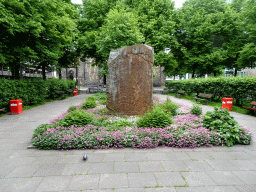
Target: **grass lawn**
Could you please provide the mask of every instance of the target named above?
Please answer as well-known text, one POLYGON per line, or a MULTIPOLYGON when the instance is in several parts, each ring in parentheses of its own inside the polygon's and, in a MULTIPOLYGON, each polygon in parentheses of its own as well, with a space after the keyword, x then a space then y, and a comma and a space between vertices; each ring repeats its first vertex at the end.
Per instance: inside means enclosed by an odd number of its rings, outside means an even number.
POLYGON ((34 130, 33 141, 33 145, 41 149, 96 149, 119 148, 153 148, 161 146, 174 147, 187 147, 192 148, 204 146, 226 145, 231 146, 234 144, 250 144, 251 140, 251 132, 239 125, 232 118, 228 112, 218 109, 211 113, 201 116, 202 110, 196 105, 191 108, 182 104, 175 104, 169 100, 164 101, 154 96, 154 105, 151 111, 147 111, 143 116, 115 116, 107 114, 106 105, 106 93, 98 93, 93 96, 89 96, 85 101, 76 106, 71 106, 69 110, 49 122, 41 125, 34 130))

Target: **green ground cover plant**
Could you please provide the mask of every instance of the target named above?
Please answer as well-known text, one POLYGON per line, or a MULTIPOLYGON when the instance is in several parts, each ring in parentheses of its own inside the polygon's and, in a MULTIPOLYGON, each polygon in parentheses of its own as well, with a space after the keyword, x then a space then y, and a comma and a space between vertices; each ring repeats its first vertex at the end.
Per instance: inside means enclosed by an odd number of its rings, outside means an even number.
MULTIPOLYGON (((247 129, 237 126, 234 132, 232 128, 225 125, 218 124, 220 127, 214 128, 212 126, 218 118, 214 118, 214 115, 206 114, 206 121, 202 115, 195 115, 190 113, 191 109, 187 106, 180 104, 170 105, 171 101, 164 101, 155 96, 153 102, 153 108, 148 110, 145 115, 137 117, 136 116, 130 117, 108 115, 105 105, 99 104, 100 98, 94 100, 90 96, 89 101, 96 101, 97 107, 83 110, 82 106, 88 99, 76 106, 76 110, 70 110, 65 112, 58 117, 52 120, 47 124, 41 125, 35 129, 33 136, 33 145, 40 149, 96 149, 119 148, 151 148, 163 146, 172 147, 187 147, 192 148, 204 146, 229 145, 238 143, 243 144, 249 144, 251 140, 251 134, 247 129), (175 106, 176 111, 176 115, 173 114, 171 109, 165 106, 175 106)), ((224 113, 226 119, 228 115, 226 111, 218 113, 224 113)), ((230 125, 235 125, 231 118, 230 125)))

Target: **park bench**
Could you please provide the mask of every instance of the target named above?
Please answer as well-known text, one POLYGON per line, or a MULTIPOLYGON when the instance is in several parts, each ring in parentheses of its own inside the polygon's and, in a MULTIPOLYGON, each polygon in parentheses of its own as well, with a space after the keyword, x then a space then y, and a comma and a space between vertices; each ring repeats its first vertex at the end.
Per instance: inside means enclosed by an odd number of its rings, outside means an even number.
POLYGON ((0 113, 2 110, 2 112, 5 111, 5 108, 1 108, 3 109, 0 109, 0 113))
POLYGON ((251 103, 251 107, 242 106, 242 107, 252 111, 256 111, 256 101, 252 101, 251 103))
POLYGON ((57 94, 59 98, 64 95, 64 91, 59 91, 55 93, 57 94))
POLYGON ((185 91, 181 90, 179 90, 176 94, 176 95, 180 95, 182 98, 185 94, 185 91))
POLYGON ((213 94, 209 94, 201 93, 196 97, 193 98, 197 101, 198 100, 208 101, 207 102, 208 105, 209 99, 210 101, 213 96, 213 94))
POLYGON ((162 92, 162 94, 170 92, 170 93, 174 93, 178 90, 172 88, 168 89, 170 88, 164 88, 162 92))
POLYGON ((95 86, 89 86, 87 94, 88 93, 92 93, 102 91, 106 91, 106 85, 99 85, 95 86))
POLYGON ((69 95, 73 93, 73 91, 74 90, 70 89, 68 90, 67 91, 68 96, 69 95))

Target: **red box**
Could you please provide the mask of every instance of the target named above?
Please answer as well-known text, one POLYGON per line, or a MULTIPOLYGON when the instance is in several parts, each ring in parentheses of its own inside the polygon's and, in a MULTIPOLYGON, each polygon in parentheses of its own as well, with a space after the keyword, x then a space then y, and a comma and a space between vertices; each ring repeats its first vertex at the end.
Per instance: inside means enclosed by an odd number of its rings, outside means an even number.
POLYGON ((77 89, 73 89, 73 92, 74 96, 78 95, 78 90, 77 89))
POLYGON ((22 104, 22 100, 20 99, 16 99, 14 100, 10 100, 9 102, 10 106, 10 110, 12 114, 19 114, 23 113, 22 104))
POLYGON ((228 108, 230 112, 232 110, 233 102, 233 98, 228 98, 224 97, 226 98, 222 98, 222 110, 224 108, 228 108))

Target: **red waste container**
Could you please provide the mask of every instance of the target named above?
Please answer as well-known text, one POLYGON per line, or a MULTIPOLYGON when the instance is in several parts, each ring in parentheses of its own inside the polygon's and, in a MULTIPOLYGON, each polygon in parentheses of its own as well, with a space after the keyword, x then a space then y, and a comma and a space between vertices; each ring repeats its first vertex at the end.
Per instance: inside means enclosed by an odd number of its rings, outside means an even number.
POLYGON ((22 100, 20 99, 16 99, 14 100, 10 100, 9 102, 10 106, 10 110, 12 114, 19 114, 23 113, 22 104, 22 100))
POLYGON ((233 98, 228 98, 224 97, 226 98, 222 98, 222 110, 224 108, 228 108, 229 111, 231 111, 233 103, 233 98))
POLYGON ((78 90, 77 89, 73 89, 73 93, 75 97, 78 93, 78 90))

